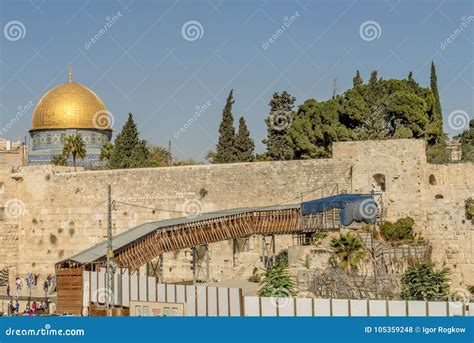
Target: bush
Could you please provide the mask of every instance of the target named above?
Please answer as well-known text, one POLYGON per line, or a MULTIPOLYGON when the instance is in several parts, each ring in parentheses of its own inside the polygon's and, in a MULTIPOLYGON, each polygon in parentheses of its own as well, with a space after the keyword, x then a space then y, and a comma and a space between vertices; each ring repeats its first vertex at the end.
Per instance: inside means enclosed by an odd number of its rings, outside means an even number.
POLYGON ((286 249, 282 249, 278 254, 275 259, 276 260, 276 264, 279 264, 285 267, 289 266, 288 265, 288 250, 286 249))
POLYGON ((433 263, 423 263, 409 268, 401 278, 401 282, 402 290, 400 295, 403 300, 417 300, 438 301, 447 300, 450 294, 450 288, 449 284, 450 280, 448 276, 450 272, 448 268, 444 268, 440 270, 435 270, 433 263))
POLYGON ((398 219, 395 223, 386 222, 380 226, 380 232, 383 238, 388 241, 397 241, 410 240, 414 240, 415 237, 413 228, 414 224, 414 219, 408 217, 398 219))
POLYGON ((258 296, 269 297, 291 297, 295 295, 295 284, 287 268, 280 264, 276 264, 276 265, 268 269, 263 275, 260 285, 261 287, 258 292, 258 296))

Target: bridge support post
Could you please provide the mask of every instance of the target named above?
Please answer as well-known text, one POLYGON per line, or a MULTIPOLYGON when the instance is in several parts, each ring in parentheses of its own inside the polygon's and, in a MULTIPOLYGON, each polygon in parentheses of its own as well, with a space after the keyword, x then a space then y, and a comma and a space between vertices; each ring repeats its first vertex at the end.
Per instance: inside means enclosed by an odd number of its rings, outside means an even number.
POLYGON ((160 254, 159 257, 159 281, 160 283, 164 283, 163 266, 163 254, 160 254))
POLYGON ((206 262, 206 282, 209 282, 210 278, 210 258, 209 249, 208 245, 206 245, 205 260, 206 258, 205 264, 206 262))
POLYGON ((193 285, 197 284, 196 283, 196 269, 197 265, 196 260, 196 256, 197 252, 196 251, 196 247, 192 247, 192 262, 193 280, 193 285))

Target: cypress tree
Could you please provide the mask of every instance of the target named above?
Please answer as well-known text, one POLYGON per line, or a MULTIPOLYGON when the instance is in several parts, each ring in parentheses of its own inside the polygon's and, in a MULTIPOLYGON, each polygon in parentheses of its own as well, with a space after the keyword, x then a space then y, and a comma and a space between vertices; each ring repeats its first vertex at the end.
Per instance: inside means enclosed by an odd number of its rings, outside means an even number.
POLYGON ((271 160, 291 160, 294 156, 294 150, 291 142, 292 142, 287 129, 290 127, 294 118, 293 107, 296 99, 287 92, 285 91, 281 93, 274 93, 272 99, 269 104, 271 109, 269 116, 265 120, 267 127, 267 138, 262 141, 267 146, 266 157, 271 160))
POLYGON ((219 139, 216 147, 216 151, 212 159, 212 163, 230 163, 235 162, 236 158, 235 141, 235 134, 234 121, 232 113, 232 106, 234 102, 233 97, 233 90, 231 90, 227 99, 225 107, 223 111, 222 118, 219 129, 219 139))
POLYGON ((235 139, 235 147, 237 156, 236 157, 236 161, 241 162, 252 162, 254 159, 254 155, 253 153, 255 146, 253 139, 250 137, 250 133, 247 127, 244 117, 239 118, 239 125, 238 132, 235 139))
POLYGON ((359 70, 357 70, 356 73, 355 77, 353 79, 353 86, 354 88, 358 86, 363 84, 363 80, 360 74, 359 70))
POLYGON ((110 156, 109 165, 111 169, 128 168, 143 167, 147 165, 148 161, 148 151, 146 148, 145 142, 139 139, 139 134, 135 123, 133 119, 133 116, 130 112, 128 119, 121 131, 117 136, 114 143, 114 147, 110 156))
POLYGON ((437 82, 436 68, 435 67, 434 62, 432 62, 431 66, 430 83, 430 87, 434 97, 433 113, 430 119, 431 128, 432 136, 427 139, 429 139, 428 143, 432 145, 439 143, 445 144, 446 138, 443 131, 443 124, 442 109, 439 94, 437 82))

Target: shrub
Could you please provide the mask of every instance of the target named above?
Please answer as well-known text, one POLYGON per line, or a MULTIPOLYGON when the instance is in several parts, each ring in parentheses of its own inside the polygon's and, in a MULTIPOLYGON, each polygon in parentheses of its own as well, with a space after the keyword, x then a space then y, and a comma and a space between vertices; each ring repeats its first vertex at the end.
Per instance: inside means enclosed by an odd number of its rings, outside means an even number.
POLYGON ((269 269, 264 273, 260 283, 261 288, 259 289, 258 294, 259 296, 268 297, 290 297, 295 295, 295 284, 293 280, 286 267, 280 264, 276 264, 276 265, 269 269))
POLYGON ((326 232, 317 231, 313 233, 311 239, 312 237, 312 243, 315 245, 319 245, 324 238, 326 238, 327 234, 326 232))
POLYGON ((448 276, 450 272, 449 268, 444 268, 440 270, 434 270, 434 263, 424 263, 408 268, 407 270, 401 279, 402 290, 400 295, 403 300, 419 300, 436 301, 447 300, 450 294, 450 288, 449 284, 450 280, 448 276))
POLYGON ((387 222, 383 223, 380 227, 380 232, 383 238, 388 241, 414 240, 415 235, 413 229, 414 223, 414 219, 408 217, 398 219, 395 223, 387 222))
POLYGON ((288 250, 286 249, 282 249, 278 254, 276 257, 276 264, 279 264, 284 266, 285 267, 289 266, 288 265, 288 250))

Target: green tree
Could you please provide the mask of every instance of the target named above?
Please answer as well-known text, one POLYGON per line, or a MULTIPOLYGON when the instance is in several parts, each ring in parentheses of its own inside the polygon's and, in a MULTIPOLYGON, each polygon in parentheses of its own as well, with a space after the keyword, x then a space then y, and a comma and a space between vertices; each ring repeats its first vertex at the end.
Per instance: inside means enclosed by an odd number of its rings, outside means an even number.
POLYGON ((365 253, 364 246, 362 240, 355 234, 349 232, 347 233, 341 233, 339 237, 331 239, 330 246, 333 251, 333 256, 331 256, 330 261, 336 263, 339 268, 347 272, 356 271, 363 260, 366 254, 365 253))
POLYGON ((161 167, 168 166, 172 165, 172 157, 170 149, 166 149, 162 147, 158 146, 150 146, 148 147, 149 151, 149 160, 150 158, 149 166, 152 167, 161 167))
POLYGON ((236 161, 241 162, 251 162, 255 159, 254 152, 255 145, 253 140, 250 136, 250 133, 247 127, 244 117, 239 118, 239 125, 238 132, 235 139, 236 161))
POLYGON ((149 160, 149 152, 146 145, 146 142, 140 139, 138 131, 132 115, 133 114, 129 113, 128 120, 124 125, 121 132, 117 136, 114 143, 114 147, 111 154, 109 162, 109 167, 113 169, 147 167, 149 160))
POLYGON ((428 137, 428 144, 432 145, 440 143, 445 143, 446 139, 443 130, 443 124, 442 109, 439 95, 436 70, 434 62, 431 63, 430 84, 430 88, 434 98, 434 102, 432 114, 430 120, 430 122, 432 133, 430 137, 428 137))
POLYGON ((459 139, 460 137, 461 151, 461 160, 464 161, 474 161, 474 119, 472 119, 469 123, 469 128, 462 133, 460 134, 459 139))
POLYGON ((260 283, 260 288, 258 292, 258 296, 269 297, 290 297, 295 295, 295 284, 293 280, 286 267, 282 264, 275 264, 274 266, 268 269, 263 274, 260 283))
POLYGON ((271 160, 290 160, 294 158, 294 152, 291 140, 288 131, 292 124, 294 117, 293 107, 296 99, 284 90, 282 93, 274 93, 272 98, 269 104, 270 108, 270 112, 265 121, 267 128, 267 137, 263 141, 267 148, 266 153, 267 158, 271 160))
POLYGON ((110 159, 114 148, 113 143, 109 142, 105 142, 102 147, 101 149, 100 158, 101 161, 107 161, 107 163, 110 159))
POLYGON ((63 150, 63 154, 67 159, 71 154, 73 161, 73 165, 76 172, 76 158, 84 159, 86 157, 86 153, 85 144, 83 139, 81 135, 76 134, 74 135, 70 135, 65 137, 63 150))
POLYGON ((66 157, 62 154, 55 154, 53 157, 52 161, 53 165, 58 166, 65 166, 67 165, 67 161, 66 157))
POLYGON ((387 221, 383 223, 380 227, 380 232, 383 238, 388 241, 396 241, 409 240, 413 240, 415 236, 413 228, 414 224, 414 220, 410 217, 406 217, 398 219, 395 223, 387 221))
POLYGON ((222 118, 219 129, 219 137, 218 142, 216 148, 215 154, 212 159, 212 163, 231 163, 236 161, 235 137, 235 133, 234 122, 232 111, 232 106, 234 102, 233 95, 233 90, 231 90, 227 99, 226 104, 223 111, 222 118))
POLYGON ((353 79, 353 87, 356 88, 356 87, 361 85, 363 84, 363 80, 360 74, 359 70, 357 70, 356 73, 355 77, 353 79))
POLYGON ((400 297, 405 300, 415 300, 438 301, 447 300, 450 294, 450 288, 449 284, 450 280, 448 276, 450 271, 447 267, 440 270, 434 270, 434 263, 423 263, 409 268, 401 278, 401 292, 400 297))

